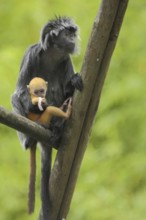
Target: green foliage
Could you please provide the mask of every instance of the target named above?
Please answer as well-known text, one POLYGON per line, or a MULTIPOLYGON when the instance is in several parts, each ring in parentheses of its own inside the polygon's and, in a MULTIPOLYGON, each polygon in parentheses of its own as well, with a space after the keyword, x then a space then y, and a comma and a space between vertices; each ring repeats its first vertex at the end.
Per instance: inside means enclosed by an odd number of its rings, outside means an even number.
MULTIPOLYGON (((146 31, 145 24, 146 18, 145 7, 146 5, 145 0, 138 1, 132 0, 129 5, 114 55, 110 67, 102 95, 99 110, 93 127, 89 145, 86 152, 72 203, 68 219, 71 220, 97 220, 95 219, 104 220, 144 220, 146 215, 146 161, 145 157, 146 151, 145 147, 146 141, 146 125, 145 121, 146 115, 146 104, 145 99, 146 89, 145 76, 146 78, 145 65, 145 41, 146 31)), ((18 76, 19 68, 22 57, 28 45, 38 42, 40 29, 45 22, 55 14, 60 15, 73 16, 80 27, 81 41, 81 51, 80 55, 73 58, 74 63, 77 71, 80 70, 92 25, 95 16, 99 5, 99 1, 76 0, 72 3, 71 1, 46 0, 28 1, 11 0, 7 1, 1 0, 0 5, 0 71, 1 75, 0 98, 0 104, 11 110, 10 97, 15 88, 16 81, 18 76)), ((40 156, 38 151, 37 159, 38 163, 37 176, 36 210, 33 216, 27 216, 27 192, 29 165, 29 153, 22 150, 15 131, 3 125, 0 125, 0 210, 0 219, 7 220, 15 220, 19 219, 23 220, 36 219, 39 211, 40 203, 39 195, 40 191, 40 156)))

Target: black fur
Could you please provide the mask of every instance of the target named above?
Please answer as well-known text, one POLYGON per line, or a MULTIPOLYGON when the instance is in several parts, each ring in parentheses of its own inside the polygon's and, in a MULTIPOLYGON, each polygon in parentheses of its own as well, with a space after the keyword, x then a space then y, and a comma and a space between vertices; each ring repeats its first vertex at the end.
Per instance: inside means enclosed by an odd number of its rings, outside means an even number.
MULTIPOLYGON (((73 95, 74 89, 76 88, 82 91, 82 82, 81 78, 79 74, 74 74, 73 66, 71 60, 67 51, 57 48, 53 43, 61 31, 68 29, 77 34, 78 27, 73 23, 72 19, 64 17, 59 17, 55 19, 48 22, 44 27, 41 34, 41 38, 40 42, 36 44, 29 47, 25 54, 21 64, 20 71, 17 83, 16 91, 12 97, 12 103, 14 111, 24 116, 27 116, 29 109, 29 96, 28 91, 26 85, 28 85, 31 79, 35 77, 40 77, 47 81, 48 81, 47 101, 49 105, 53 105, 59 107, 63 104, 64 100, 73 95)), ((55 137, 54 135, 54 141, 53 145, 58 145, 60 140, 61 132, 59 136, 58 131, 55 137)), ((60 121, 64 121, 61 119, 54 119, 54 127, 60 127, 60 121)), ((25 147, 25 140, 28 137, 24 135, 23 141, 21 141, 23 146, 25 147)), ((60 130, 62 132, 62 125, 60 130)), ((72 51, 69 52, 72 53, 72 51)))
POLYGON ((33 105, 35 104, 32 104, 32 102, 30 102, 29 106, 28 110, 29 108, 29 112, 37 114, 41 115, 39 114, 41 114, 45 111, 48 106, 48 104, 43 102, 41 104, 43 110, 40 110, 37 104, 33 105))
MULTIPOLYGON (((76 45, 75 39, 76 39, 78 28, 74 23, 71 18, 63 17, 58 17, 53 20, 49 21, 42 30, 40 42, 36 44, 29 47, 25 54, 21 64, 20 71, 17 83, 16 90, 12 97, 12 102, 13 110, 19 114, 27 116, 29 109, 29 100, 30 98, 28 93, 27 86, 32 78, 36 77, 40 77, 48 82, 48 88, 47 92, 46 97, 48 103, 55 106, 60 107, 67 98, 72 96, 75 88, 81 91, 83 87, 81 76, 78 74, 74 74, 74 70, 69 54, 74 53, 76 45), (68 41, 65 38, 61 37, 63 32, 67 32, 72 36, 68 41), (74 41, 72 41, 72 37, 74 37, 74 41)), ((48 212, 46 209, 45 202, 49 201, 49 199, 43 198, 43 195, 47 195, 48 182, 50 170, 51 158, 51 153, 46 156, 42 152, 42 162, 43 160, 42 168, 42 207, 44 215, 44 220, 49 220, 48 212)), ((53 138, 50 139, 50 143, 48 143, 48 147, 53 146, 58 147, 62 133, 64 124, 64 120, 57 117, 54 117, 51 124, 52 136, 53 138)), ((32 139, 25 135, 19 132, 19 137, 22 144, 25 148, 30 147, 34 143, 32 139)), ((46 146, 42 145, 42 149, 46 149, 46 146)), ((47 150, 43 150, 44 153, 47 150)))
POLYGON ((50 46, 54 44, 54 37, 57 37, 61 31, 65 29, 76 34, 78 30, 78 29, 77 25, 75 25, 72 19, 67 17, 56 17, 56 19, 52 20, 51 20, 46 24, 42 30, 41 39, 41 44, 43 49, 45 50, 50 46))

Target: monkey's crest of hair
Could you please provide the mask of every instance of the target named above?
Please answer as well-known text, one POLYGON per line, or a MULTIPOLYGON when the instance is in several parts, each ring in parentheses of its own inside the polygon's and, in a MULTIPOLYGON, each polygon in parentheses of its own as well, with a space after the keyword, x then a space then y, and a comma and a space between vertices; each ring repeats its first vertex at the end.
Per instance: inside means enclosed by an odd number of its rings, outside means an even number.
POLYGON ((46 50, 48 48, 48 44, 50 40, 53 36, 58 36, 58 35, 62 30, 67 29, 72 32, 77 33, 78 29, 79 29, 77 25, 74 22, 72 18, 64 16, 56 16, 55 19, 49 20, 49 21, 43 28, 41 32, 41 37, 40 42, 43 49, 46 50))

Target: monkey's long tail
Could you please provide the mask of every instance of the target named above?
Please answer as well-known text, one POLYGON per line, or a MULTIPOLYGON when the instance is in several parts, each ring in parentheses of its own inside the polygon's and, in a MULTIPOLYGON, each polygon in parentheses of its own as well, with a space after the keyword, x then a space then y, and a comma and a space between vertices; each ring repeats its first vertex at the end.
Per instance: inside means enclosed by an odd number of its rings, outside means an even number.
POLYGON ((35 188, 36 172, 36 144, 34 145, 30 148, 30 169, 29 184, 28 199, 28 213, 30 214, 34 212, 35 200, 35 188))

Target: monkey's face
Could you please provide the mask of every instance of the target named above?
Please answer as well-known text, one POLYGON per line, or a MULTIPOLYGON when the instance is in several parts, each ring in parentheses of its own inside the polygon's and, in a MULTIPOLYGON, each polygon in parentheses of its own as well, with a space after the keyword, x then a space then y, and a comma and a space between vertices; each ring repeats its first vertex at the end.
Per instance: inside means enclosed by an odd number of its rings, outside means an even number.
POLYGON ((49 21, 44 27, 41 34, 41 48, 42 46, 43 50, 47 50, 50 47, 56 48, 68 54, 69 53, 74 53, 76 48, 76 43, 78 28, 71 18, 63 17, 56 17, 56 19, 52 20, 49 21))
POLYGON ((32 94, 35 96, 45 98, 47 89, 45 88, 37 88, 33 89, 32 87, 31 91, 31 95, 32 94))
POLYGON ((29 93, 34 96, 45 98, 47 90, 47 85, 48 83, 44 80, 42 78, 36 77, 32 79, 27 87, 29 89, 29 93))
POLYGON ((54 36, 53 43, 54 41, 54 47, 56 47, 64 51, 64 52, 71 53, 71 54, 74 53, 76 45, 77 33, 77 29, 76 29, 72 27, 68 28, 66 28, 61 31, 58 36, 54 36))

